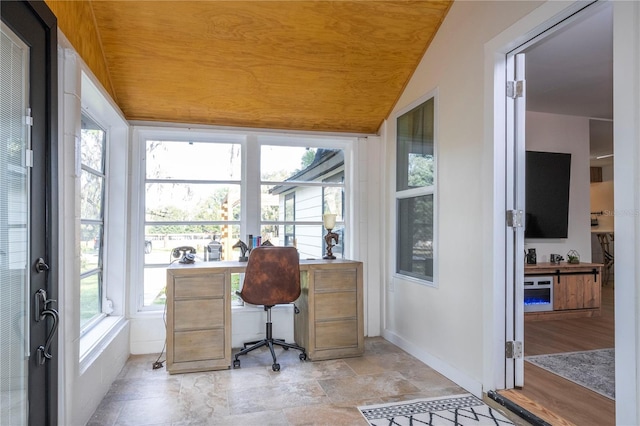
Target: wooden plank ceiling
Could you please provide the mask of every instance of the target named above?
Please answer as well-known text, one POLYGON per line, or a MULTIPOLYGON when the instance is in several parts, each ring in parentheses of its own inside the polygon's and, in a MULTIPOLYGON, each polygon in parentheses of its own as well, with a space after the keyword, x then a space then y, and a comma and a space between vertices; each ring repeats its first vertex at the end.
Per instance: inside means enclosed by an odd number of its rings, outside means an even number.
POLYGON ((109 1, 90 0, 111 85, 109 89, 128 120, 135 120, 294 130, 362 133, 375 134, 394 105, 448 11, 452 0, 401 1, 109 1))

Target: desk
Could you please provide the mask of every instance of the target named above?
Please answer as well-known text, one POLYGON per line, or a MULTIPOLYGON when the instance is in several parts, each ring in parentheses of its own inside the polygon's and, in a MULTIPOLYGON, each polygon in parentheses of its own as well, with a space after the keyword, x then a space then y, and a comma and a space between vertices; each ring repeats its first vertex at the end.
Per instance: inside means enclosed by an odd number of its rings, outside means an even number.
MULTIPOLYGON (((244 272, 247 262, 222 261, 218 262, 198 262, 194 264, 172 264, 167 270, 166 306, 167 368, 169 374, 224 369, 231 367, 231 274, 244 272)), ((313 361, 362 355, 364 350, 363 287, 363 266, 361 262, 337 259, 333 260, 300 260, 302 293, 295 303, 300 312, 294 316, 294 340, 300 345, 306 348, 308 359, 313 361)))

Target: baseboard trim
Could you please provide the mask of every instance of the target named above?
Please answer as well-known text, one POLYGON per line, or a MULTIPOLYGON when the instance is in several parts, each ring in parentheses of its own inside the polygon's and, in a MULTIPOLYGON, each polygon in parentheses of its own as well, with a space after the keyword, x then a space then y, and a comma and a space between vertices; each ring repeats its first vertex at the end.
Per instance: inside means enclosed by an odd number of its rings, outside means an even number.
POLYGON ((420 348, 398 335, 387 330, 383 330, 382 336, 387 340, 396 345, 460 386, 478 398, 482 398, 482 383, 461 372, 454 367, 420 348))

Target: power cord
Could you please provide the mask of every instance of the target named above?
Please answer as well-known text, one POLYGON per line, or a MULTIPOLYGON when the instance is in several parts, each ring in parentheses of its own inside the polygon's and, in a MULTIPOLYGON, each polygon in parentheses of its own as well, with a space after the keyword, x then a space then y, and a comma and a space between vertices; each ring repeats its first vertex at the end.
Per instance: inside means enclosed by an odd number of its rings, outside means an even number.
MULTIPOLYGON (((166 348, 166 337, 165 339, 162 350, 157 359, 152 364, 152 369, 159 369, 163 367, 163 363, 167 360, 160 361, 160 359, 164 353, 166 348)), ((165 331, 166 329, 166 308, 167 310, 166 302, 166 298, 165 300, 165 304, 163 312, 163 321, 165 325, 165 331)), ((165 291, 166 293, 166 289, 165 287, 165 291)))

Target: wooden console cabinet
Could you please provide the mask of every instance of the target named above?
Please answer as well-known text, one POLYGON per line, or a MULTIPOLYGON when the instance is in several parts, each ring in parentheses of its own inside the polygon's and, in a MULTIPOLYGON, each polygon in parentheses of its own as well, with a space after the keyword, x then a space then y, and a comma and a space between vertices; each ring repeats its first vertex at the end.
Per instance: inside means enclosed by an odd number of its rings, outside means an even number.
POLYGON ((601 264, 587 263, 572 264, 566 263, 557 264, 549 263, 542 263, 535 265, 525 265, 525 276, 542 275, 553 276, 553 311, 529 312, 525 314, 525 320, 560 319, 579 317, 595 317, 601 315, 601 264))
MULTIPOLYGON (((220 262, 200 262, 193 264, 172 264, 167 270, 166 308, 167 360, 167 369, 170 374, 222 369, 231 367, 231 273, 244 272, 247 263, 224 261, 220 262)), ((363 266, 360 261, 339 260, 300 260, 302 294, 296 302, 300 312, 294 316, 294 340, 305 348, 310 361, 363 355, 364 351, 363 278, 363 266)))

